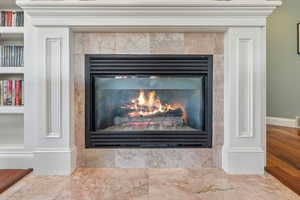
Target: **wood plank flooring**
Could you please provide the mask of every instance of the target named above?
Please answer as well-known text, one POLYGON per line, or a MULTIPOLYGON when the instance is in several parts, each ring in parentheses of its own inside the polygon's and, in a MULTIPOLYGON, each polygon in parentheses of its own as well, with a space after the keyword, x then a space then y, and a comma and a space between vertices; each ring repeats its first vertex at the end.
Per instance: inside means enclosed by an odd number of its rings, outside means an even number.
POLYGON ((276 126, 267 126, 267 164, 266 171, 267 171, 299 195, 300 195, 300 130, 295 128, 284 127, 276 126))
POLYGON ((32 172, 32 169, 3 169, 5 170, 0 170, 0 193, 1 193, 8 188, 14 184, 25 176, 31 172, 32 172))

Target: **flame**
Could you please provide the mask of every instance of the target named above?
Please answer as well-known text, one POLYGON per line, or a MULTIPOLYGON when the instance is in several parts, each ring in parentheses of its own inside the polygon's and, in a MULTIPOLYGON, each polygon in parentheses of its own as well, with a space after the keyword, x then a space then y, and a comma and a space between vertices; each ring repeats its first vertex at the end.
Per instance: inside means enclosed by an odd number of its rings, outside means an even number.
POLYGON ((185 108, 182 104, 177 103, 171 104, 165 104, 161 103, 160 98, 157 96, 155 91, 151 91, 147 94, 142 90, 141 89, 137 98, 134 98, 130 101, 132 104, 122 106, 122 108, 133 110, 133 111, 128 113, 129 118, 130 117, 151 116, 160 113, 166 113, 171 111, 178 110, 178 109, 182 111, 182 118, 186 123, 188 119, 185 108))
POLYGON ((145 100, 144 91, 140 91, 140 93, 138 99, 138 105, 143 106, 145 104, 145 100))

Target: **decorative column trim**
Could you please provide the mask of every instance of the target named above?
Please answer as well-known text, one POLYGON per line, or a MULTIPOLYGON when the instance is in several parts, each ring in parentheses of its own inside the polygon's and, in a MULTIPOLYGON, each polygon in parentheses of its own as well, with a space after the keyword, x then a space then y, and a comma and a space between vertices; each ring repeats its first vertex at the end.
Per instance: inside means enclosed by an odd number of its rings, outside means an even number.
POLYGON ((46 102, 47 108, 47 129, 46 138, 61 138, 61 38, 57 37, 47 37, 45 41, 46 43, 45 55, 46 69, 46 102))
POLYGON ((265 78, 265 64, 261 61, 265 60, 266 52, 264 47, 266 42, 264 37, 262 37, 266 29, 257 27, 253 28, 237 28, 231 28, 226 32, 225 39, 225 66, 224 71, 225 75, 224 90, 224 143, 222 153, 222 166, 225 171, 230 174, 264 174, 265 154, 264 142, 265 133, 264 129, 265 125, 264 121, 265 117, 265 102, 263 97, 266 91, 264 86, 265 78))
POLYGON ((236 86, 237 86, 237 94, 236 96, 238 104, 237 111, 238 121, 237 126, 238 124, 237 131, 237 137, 242 138, 253 138, 253 120, 254 122, 253 115, 253 75, 254 65, 253 61, 254 57, 254 48, 253 39, 245 37, 242 37, 237 40, 238 44, 238 48, 237 55, 238 53, 237 62, 237 68, 238 78, 236 86))

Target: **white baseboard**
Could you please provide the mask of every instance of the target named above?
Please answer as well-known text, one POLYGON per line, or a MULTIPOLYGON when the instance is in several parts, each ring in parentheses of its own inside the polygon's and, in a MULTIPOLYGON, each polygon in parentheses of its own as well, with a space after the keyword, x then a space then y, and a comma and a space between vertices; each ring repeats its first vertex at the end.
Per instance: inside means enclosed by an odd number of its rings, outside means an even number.
POLYGON ((275 117, 267 117, 267 124, 272 125, 283 126, 287 127, 291 127, 295 128, 296 126, 296 119, 283 118, 275 117))
POLYGON ((233 148, 229 150, 227 150, 223 149, 222 156, 222 167, 227 174, 250 174, 248 175, 255 174, 264 174, 265 160, 265 153, 263 149, 259 148, 244 148, 240 147, 242 148, 233 148))
POLYGON ((76 149, 74 146, 73 148, 67 149, 38 149, 38 150, 34 152, 34 174, 41 175, 69 175, 75 170, 76 166, 76 149))
POLYGON ((23 153, 17 152, 7 152, 3 153, 0 153, 0 169, 24 169, 33 168, 33 157, 34 159, 33 153, 29 152, 21 152, 23 153))

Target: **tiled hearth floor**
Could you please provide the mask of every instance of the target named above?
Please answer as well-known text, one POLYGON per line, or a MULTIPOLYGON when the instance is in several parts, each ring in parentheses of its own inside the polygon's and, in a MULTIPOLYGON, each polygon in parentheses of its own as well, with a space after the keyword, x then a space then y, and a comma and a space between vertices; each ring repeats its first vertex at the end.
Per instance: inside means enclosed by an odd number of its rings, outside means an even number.
POLYGON ((300 198, 274 178, 269 175, 260 176, 230 175, 225 175, 221 169, 79 169, 71 176, 39 176, 29 175, 5 192, 0 197, 1 200, 296 200, 300 198))

